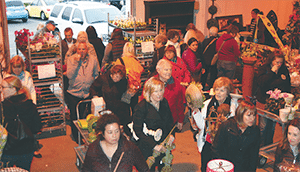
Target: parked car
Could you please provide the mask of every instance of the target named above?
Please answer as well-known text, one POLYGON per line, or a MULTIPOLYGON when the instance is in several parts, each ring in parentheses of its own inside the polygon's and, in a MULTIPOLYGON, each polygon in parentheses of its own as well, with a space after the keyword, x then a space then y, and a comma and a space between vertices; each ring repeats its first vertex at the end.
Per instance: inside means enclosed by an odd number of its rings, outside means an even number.
POLYGON ((20 0, 12 0, 10 1, 5 1, 6 5, 6 11, 7 19, 8 21, 17 19, 21 19, 23 22, 27 22, 28 18, 28 15, 24 5, 22 1, 20 0))
POLYGON ((29 17, 33 17, 42 18, 40 19, 45 20, 49 18, 51 11, 54 5, 54 4, 59 3, 59 0, 33 0, 26 8, 26 10, 28 11, 28 15, 29 17))
POLYGON ((108 28, 110 34, 114 28, 108 26, 108 12, 109 14, 109 20, 113 20, 117 17, 121 17, 121 11, 113 5, 108 5, 104 3, 100 2, 80 1, 72 1, 68 2, 60 3, 55 5, 50 15, 49 20, 53 20, 57 25, 57 27, 63 35, 64 28, 71 27, 73 31, 75 37, 77 37, 79 31, 85 31, 87 27, 91 25, 94 26, 99 37, 103 39, 104 44, 107 44, 109 38, 108 35, 108 28))

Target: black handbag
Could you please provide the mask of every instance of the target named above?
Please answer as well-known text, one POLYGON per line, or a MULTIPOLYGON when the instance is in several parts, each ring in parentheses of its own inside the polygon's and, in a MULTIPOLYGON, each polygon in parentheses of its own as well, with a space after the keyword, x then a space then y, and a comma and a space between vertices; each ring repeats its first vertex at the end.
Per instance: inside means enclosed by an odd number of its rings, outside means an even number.
POLYGON ((33 145, 34 141, 34 137, 30 129, 24 122, 20 120, 19 115, 20 114, 17 114, 15 119, 11 120, 6 123, 6 128, 8 132, 8 136, 6 145, 5 146, 4 150, 10 150, 17 147, 17 146, 25 144, 29 142, 32 142, 33 145))

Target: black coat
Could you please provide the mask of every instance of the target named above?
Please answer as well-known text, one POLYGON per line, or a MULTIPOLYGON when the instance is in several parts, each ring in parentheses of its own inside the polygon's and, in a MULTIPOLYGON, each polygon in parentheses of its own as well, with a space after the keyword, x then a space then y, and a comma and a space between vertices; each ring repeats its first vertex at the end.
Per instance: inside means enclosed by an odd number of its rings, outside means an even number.
POLYGON ((96 52, 99 64, 100 68, 101 67, 103 56, 104 56, 105 46, 102 41, 103 40, 99 38, 97 34, 95 29, 91 27, 88 27, 86 30, 86 31, 88 35, 88 41, 93 45, 96 52))
POLYGON ((139 139, 139 143, 138 145, 142 153, 146 159, 150 156, 152 156, 153 148, 158 144, 159 144, 164 141, 164 140, 171 130, 173 126, 173 118, 167 101, 165 98, 160 102, 159 111, 156 110, 153 105, 152 105, 144 99, 136 105, 133 116, 133 127, 136 134, 139 139), (159 141, 155 141, 153 136, 146 136, 143 132, 143 123, 146 123, 148 129, 154 130, 155 131, 160 128, 163 132, 163 134, 160 140, 159 141))
POLYGON ((251 127, 247 127, 243 134, 239 128, 238 128, 236 120, 232 117, 220 125, 220 127, 216 135, 212 146, 213 158, 218 159, 216 158, 228 160, 234 164, 234 171, 256 171, 256 168, 258 160, 260 143, 260 132, 259 127, 255 125, 251 127))
POLYGON ((117 164, 122 153, 123 152, 125 153, 124 154, 117 169, 118 172, 131 172, 132 170, 132 166, 134 166, 141 172, 145 172, 149 171, 148 165, 147 165, 145 160, 140 151, 134 144, 134 143, 127 141, 121 134, 118 147, 116 151, 113 155, 111 161, 108 159, 101 146, 100 145, 100 139, 95 140, 92 144, 90 144, 86 154, 84 162, 82 171, 84 172, 91 171, 96 171, 109 172, 113 171, 117 164))
POLYGON ((281 144, 280 143, 277 147, 275 154, 274 171, 275 172, 280 172, 279 167, 281 165, 288 165, 292 166, 295 159, 295 164, 293 165, 299 169, 300 167, 300 159, 299 152, 297 156, 294 156, 292 151, 290 147, 290 145, 287 150, 283 149, 281 144))
POLYGON ((254 86, 256 84, 254 92, 259 102, 264 103, 269 96, 269 95, 265 93, 270 90, 272 90, 272 91, 276 88, 280 89, 282 93, 283 92, 290 92, 291 90, 291 81, 288 69, 287 68, 283 63, 281 67, 280 67, 277 74, 272 71, 271 68, 270 64, 266 64, 266 65, 261 66, 258 71, 257 79, 258 80, 254 82, 254 86), (282 79, 282 75, 284 75, 286 79, 282 79))
POLYGON ((211 37, 204 39, 204 41, 202 43, 201 49, 202 59, 201 61, 204 68, 206 68, 210 66, 211 62, 211 61, 213 57, 217 52, 216 49, 216 45, 217 37, 211 36, 211 37), (205 48, 206 50, 204 53, 205 48), (206 48, 207 46, 207 50, 206 48))
MULTIPOLYGON (((61 42, 62 50, 62 61, 64 65, 65 61, 64 63, 65 60, 65 56, 69 49, 68 44, 66 40, 67 39, 63 39, 61 42)), ((72 41, 74 45, 76 43, 76 39, 73 38, 72 41)))
MULTIPOLYGON (((17 115, 18 114, 21 121, 27 125, 33 134, 34 134, 38 133, 41 129, 42 128, 41 119, 39 115, 35 104, 30 99, 24 100, 25 96, 26 95, 22 94, 20 95, 16 95, 4 100, 2 103, 3 106, 4 124, 5 127, 6 123, 11 121, 15 119, 17 115)), ((8 155, 19 155, 28 154, 34 151, 34 142, 28 139, 25 143, 23 142, 17 146, 7 150, 4 149, 3 154, 8 155)), ((7 131, 13 133, 11 129, 8 124, 7 131)), ((9 135, 8 138, 9 140, 9 135)))

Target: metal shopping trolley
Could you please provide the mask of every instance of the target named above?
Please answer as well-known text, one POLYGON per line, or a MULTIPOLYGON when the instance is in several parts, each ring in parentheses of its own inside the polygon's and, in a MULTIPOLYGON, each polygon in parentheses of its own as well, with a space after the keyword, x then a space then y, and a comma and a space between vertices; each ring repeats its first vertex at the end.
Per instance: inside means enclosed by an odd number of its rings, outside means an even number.
MULTIPOLYGON (((279 143, 280 142, 276 142, 266 146, 261 147, 259 151, 259 155, 265 158, 264 160, 261 159, 259 163, 260 167, 264 166, 267 161, 267 159, 272 160, 270 161, 275 161, 275 152, 277 147, 279 143)), ((259 108, 257 108, 257 114, 260 116, 268 119, 278 123, 282 126, 282 133, 284 133, 285 127, 285 123, 283 122, 282 121, 279 116, 275 114, 259 108)))

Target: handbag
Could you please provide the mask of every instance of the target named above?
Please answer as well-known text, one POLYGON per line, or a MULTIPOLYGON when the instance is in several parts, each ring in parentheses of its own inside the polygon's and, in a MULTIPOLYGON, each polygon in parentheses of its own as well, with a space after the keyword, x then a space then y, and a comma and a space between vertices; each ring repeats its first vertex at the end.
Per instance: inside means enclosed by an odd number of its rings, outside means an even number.
POLYGON ((218 55, 220 51, 226 40, 224 41, 223 42, 220 47, 218 51, 213 57, 211 62, 211 66, 215 65, 218 59, 218 56, 220 55, 218 55))
POLYGON ((6 146, 5 144, 4 150, 6 150, 7 151, 19 146, 19 145, 23 145, 29 142, 32 142, 33 145, 34 141, 34 137, 31 131, 27 125, 19 118, 19 114, 18 113, 14 119, 7 122, 6 124, 6 128, 8 132, 8 136, 6 146))

